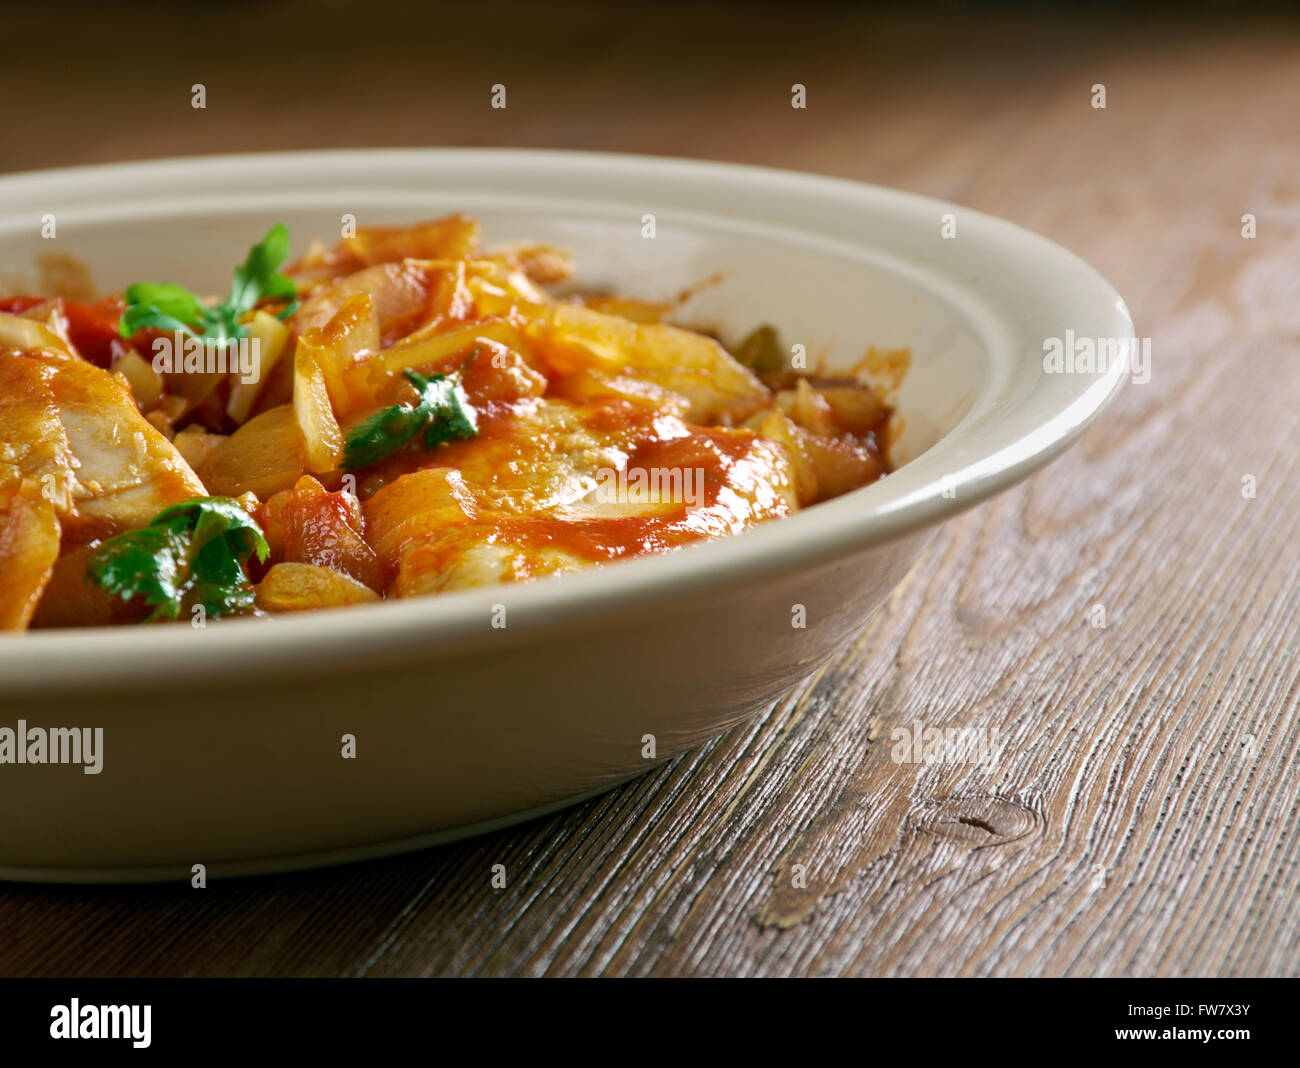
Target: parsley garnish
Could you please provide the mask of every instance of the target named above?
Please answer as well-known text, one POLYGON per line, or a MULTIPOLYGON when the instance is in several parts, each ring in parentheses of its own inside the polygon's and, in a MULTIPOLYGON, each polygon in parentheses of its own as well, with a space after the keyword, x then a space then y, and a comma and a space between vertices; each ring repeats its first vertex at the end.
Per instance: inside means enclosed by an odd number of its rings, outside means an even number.
POLYGON ((347 434, 342 467, 349 471, 373 465, 414 439, 423 431, 423 445, 430 449, 443 442, 477 436, 476 414, 459 382, 459 373, 423 375, 408 369, 402 372, 418 394, 417 404, 401 403, 382 410, 356 426, 347 434))
POLYGON ((288 299, 291 303, 278 315, 282 320, 296 309, 296 290, 292 280, 277 271, 288 255, 289 237, 286 226, 277 222, 259 244, 253 246, 244 264, 235 270, 230 293, 226 300, 216 305, 207 305, 193 292, 173 283, 135 283, 124 292, 127 306, 120 319, 118 329, 122 337, 128 338, 142 328, 153 327, 169 332, 180 332, 210 345, 223 347, 247 335, 247 328, 239 321, 263 299, 288 299))
POLYGON ((258 524, 233 500, 221 497, 206 497, 175 504, 158 513, 146 527, 124 532, 103 542, 88 559, 87 574, 95 584, 125 600, 141 596, 154 610, 147 621, 175 620, 186 605, 200 605, 215 618, 252 605, 255 596, 242 566, 254 553, 263 562, 270 550, 258 524))

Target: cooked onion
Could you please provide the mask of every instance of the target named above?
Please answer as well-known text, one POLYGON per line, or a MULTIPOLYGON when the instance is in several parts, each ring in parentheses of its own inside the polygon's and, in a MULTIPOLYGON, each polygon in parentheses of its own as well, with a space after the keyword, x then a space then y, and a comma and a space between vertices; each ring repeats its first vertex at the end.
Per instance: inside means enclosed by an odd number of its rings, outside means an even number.
POLYGON ((291 486, 303 472, 305 459, 303 441, 293 405, 282 405, 255 416, 206 456, 198 473, 210 493, 233 497, 251 491, 262 499, 291 486))
POLYGON ((292 562, 283 562, 272 566, 256 588, 257 607, 269 612, 285 612, 354 604, 380 600, 376 593, 355 579, 341 572, 313 564, 292 562))
POLYGON ((342 431, 332 408, 327 381, 327 370, 336 371, 329 365, 333 356, 326 348, 300 341, 294 360, 293 410, 302 439, 307 470, 318 474, 336 469, 342 456, 344 441, 342 431))
POLYGON ((251 414, 260 393, 285 349, 289 338, 289 329, 277 318, 263 311, 257 311, 248 326, 250 342, 257 354, 254 377, 252 381, 246 381, 236 373, 231 373, 230 395, 226 407, 226 413, 237 425, 246 422, 251 414))

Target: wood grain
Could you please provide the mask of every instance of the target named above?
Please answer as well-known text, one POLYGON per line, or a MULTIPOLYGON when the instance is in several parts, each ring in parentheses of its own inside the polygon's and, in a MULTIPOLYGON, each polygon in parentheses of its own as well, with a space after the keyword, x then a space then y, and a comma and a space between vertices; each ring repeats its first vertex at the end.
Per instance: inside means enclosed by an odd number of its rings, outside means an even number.
MULTIPOLYGON (((492 49, 464 50, 471 20, 398 9, 404 31, 388 48, 348 49, 351 6, 308 17, 296 4, 257 8, 261 27, 285 43, 277 75, 297 87, 274 113, 257 115, 267 82, 232 67, 211 70, 207 113, 187 109, 195 59, 170 55, 124 68, 98 51, 110 16, 92 12, 65 27, 65 77, 41 82, 41 98, 0 128, 0 166, 9 169, 208 150, 411 143, 553 145, 710 156, 841 174, 954 199, 1045 233, 1096 264, 1122 291, 1152 349, 1152 381, 1130 386, 1082 444, 1034 479, 949 525, 862 638, 766 716, 631 784, 569 811, 504 833, 392 860, 206 888, 0 888, 0 973, 23 975, 1294 975, 1300 972, 1300 767, 1300 111, 1300 34, 1294 24, 1125 24, 1098 21, 870 19, 847 8, 766 9, 661 7, 629 17, 511 7, 492 49), (894 763, 893 731, 913 725, 996 729, 1002 748, 996 763, 894 763), (488 111, 488 85, 509 86, 507 111, 488 111), (144 109, 148 137, 130 136, 121 119, 144 109), (808 111, 788 107, 793 81, 808 84, 808 111), (322 58, 351 72, 345 80, 321 76, 322 58), (1107 109, 1089 106, 1095 83, 1107 85, 1107 109), (490 888, 494 863, 507 865, 507 887, 490 888), (1242 238, 1245 212, 1257 216, 1257 237, 1242 238)), ((38 72, 20 55, 0 73, 8 100, 38 72)))

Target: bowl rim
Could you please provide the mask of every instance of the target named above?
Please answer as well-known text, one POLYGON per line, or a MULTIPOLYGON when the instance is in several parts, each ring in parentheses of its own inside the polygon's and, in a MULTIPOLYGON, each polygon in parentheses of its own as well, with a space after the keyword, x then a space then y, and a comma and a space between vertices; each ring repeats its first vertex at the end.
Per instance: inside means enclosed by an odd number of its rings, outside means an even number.
POLYGON ((0 230, 45 204, 67 210, 125 212, 134 203, 165 215, 179 204, 254 203, 286 175, 295 176, 294 196, 339 196, 346 182, 365 189, 432 180, 529 182, 552 192, 519 194, 529 203, 559 203, 584 181, 611 191, 603 204, 642 203, 652 189, 656 205, 678 203, 681 213, 771 231, 773 214, 786 237, 881 262, 881 249, 843 235, 854 226, 877 226, 898 247, 882 261, 904 273, 921 260, 925 284, 969 313, 995 365, 967 414, 932 447, 877 483, 742 534, 529 583, 475 588, 429 597, 297 614, 270 620, 233 620, 201 630, 183 626, 151 628, 147 647, 134 628, 72 628, 0 637, 0 697, 220 681, 239 662, 241 681, 321 672, 359 656, 391 662, 417 655, 423 662, 595 620, 673 599, 705 597, 828 562, 932 527, 1019 481, 1057 456, 1083 433, 1122 387, 1128 367, 1118 359, 1102 373, 1046 375, 1039 354, 1026 355, 1024 341, 1052 337, 1042 329, 1065 321, 1083 327, 1075 336, 1131 339, 1134 327, 1123 300, 1098 272, 1061 246, 1001 219, 936 199, 845 179, 765 167, 653 156, 563 150, 406 148, 305 151, 196 156, 26 172, 0 177, 0 230), (961 220, 960 254, 946 259, 921 237, 949 212, 961 220), (493 606, 508 605, 508 627, 491 628, 493 606), (184 197, 166 197, 180 185, 184 197))

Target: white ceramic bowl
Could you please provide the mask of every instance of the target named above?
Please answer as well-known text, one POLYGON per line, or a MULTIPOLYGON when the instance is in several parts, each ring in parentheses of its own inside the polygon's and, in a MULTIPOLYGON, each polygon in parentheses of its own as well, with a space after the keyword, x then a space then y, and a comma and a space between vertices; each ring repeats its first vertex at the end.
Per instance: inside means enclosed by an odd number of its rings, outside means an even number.
POLYGON ((143 279, 173 280, 214 292, 273 220, 288 223, 299 251, 313 234, 332 239, 345 212, 364 224, 407 222, 459 209, 482 218, 488 241, 541 240, 573 249, 582 281, 654 298, 720 273, 683 314, 735 336, 764 321, 835 368, 849 366, 870 346, 912 348, 912 367, 897 398, 907 464, 883 481, 739 537, 539 582, 257 622, 32 633, 0 640, 0 726, 103 727, 104 765, 97 776, 72 766, 0 764, 0 877, 51 880, 187 878, 197 862, 216 875, 284 869, 412 848, 506 824, 603 790, 695 745, 768 705, 859 631, 911 566, 937 523, 1027 476, 1074 440, 1123 383, 1122 363, 1101 373, 1045 374, 1045 338, 1129 338, 1133 328, 1120 296, 1091 268, 1058 246, 998 219, 914 195, 803 174, 698 162, 568 152, 403 150, 198 158, 16 175, 0 179, 0 229, 9 266, 58 250, 86 260, 101 290, 143 279), (343 734, 356 735, 356 759, 341 758, 343 734), (40 236, 45 215, 55 215, 57 239, 40 236), (506 627, 492 627, 494 605, 506 606, 506 627), (644 215, 655 215, 655 238, 642 237, 644 215), (804 605, 806 627, 793 627, 794 605, 804 605))

